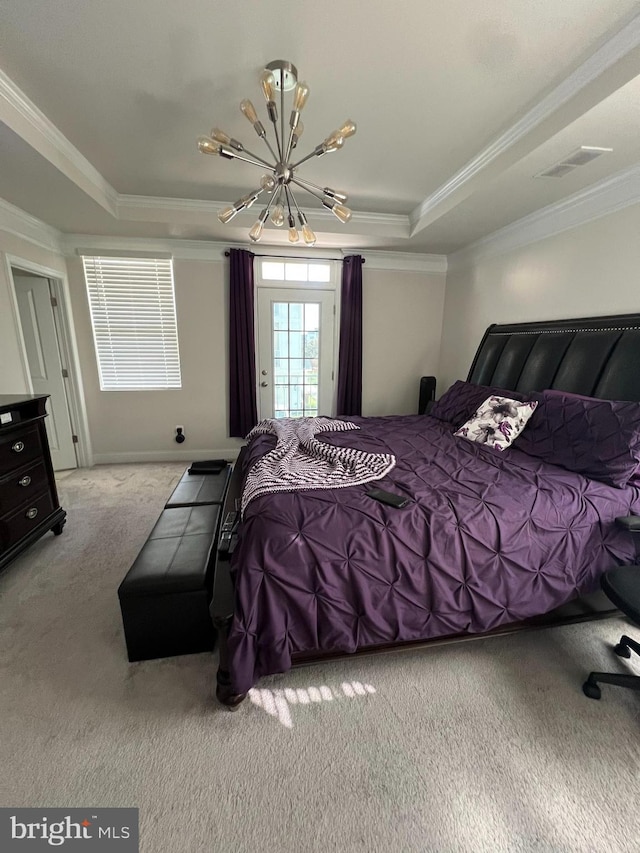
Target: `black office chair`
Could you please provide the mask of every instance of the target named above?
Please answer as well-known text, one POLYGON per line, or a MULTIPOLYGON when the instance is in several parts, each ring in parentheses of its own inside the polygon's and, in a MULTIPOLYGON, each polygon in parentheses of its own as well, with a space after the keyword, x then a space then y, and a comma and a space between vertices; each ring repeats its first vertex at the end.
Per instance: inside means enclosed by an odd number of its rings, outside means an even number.
MULTIPOLYGON (((623 613, 640 626, 640 565, 629 565, 613 568, 604 573, 601 579, 601 587, 607 596, 623 613)), ((640 676, 627 674, 613 673, 591 672, 583 685, 583 692, 591 699, 601 699, 601 692, 598 682, 640 690, 640 676)), ((640 656, 640 642, 635 641, 624 634, 613 650, 621 657, 630 658, 632 650, 640 656)), ((615 519, 617 523, 631 533, 640 534, 640 516, 630 516, 615 519)))

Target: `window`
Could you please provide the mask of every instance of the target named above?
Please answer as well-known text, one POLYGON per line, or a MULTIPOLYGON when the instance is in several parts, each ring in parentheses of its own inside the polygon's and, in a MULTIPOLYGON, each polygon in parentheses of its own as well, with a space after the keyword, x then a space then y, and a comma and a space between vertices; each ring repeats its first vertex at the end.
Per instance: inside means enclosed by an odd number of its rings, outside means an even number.
POLYGON ((85 257, 83 259, 100 380, 100 390, 141 390, 181 388, 181 381, 174 292, 172 259, 101 257, 85 257))
POLYGON ((332 264, 315 262, 309 263, 302 263, 298 261, 286 262, 270 260, 261 262, 261 277, 263 281, 289 281, 298 282, 329 283, 331 279, 332 264))

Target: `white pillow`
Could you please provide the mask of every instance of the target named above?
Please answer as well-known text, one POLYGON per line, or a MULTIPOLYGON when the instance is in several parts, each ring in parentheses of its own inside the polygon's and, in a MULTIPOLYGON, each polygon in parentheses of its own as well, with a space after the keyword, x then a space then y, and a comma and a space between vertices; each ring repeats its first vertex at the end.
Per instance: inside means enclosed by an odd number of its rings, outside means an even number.
POLYGON ((537 401, 522 402, 505 397, 495 396, 489 396, 471 418, 453 434, 501 451, 509 447, 514 440, 522 431, 538 405, 537 401))

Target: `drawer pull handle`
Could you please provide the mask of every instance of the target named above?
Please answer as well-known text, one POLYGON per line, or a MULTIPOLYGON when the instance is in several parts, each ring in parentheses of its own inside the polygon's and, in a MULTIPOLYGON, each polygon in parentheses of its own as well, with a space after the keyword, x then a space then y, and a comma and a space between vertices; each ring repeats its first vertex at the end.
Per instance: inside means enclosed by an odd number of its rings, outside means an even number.
POLYGON ((31 482, 31 477, 28 475, 24 475, 19 481, 19 485, 23 487, 25 487, 29 486, 31 482))
POLYGON ((19 453, 23 451, 25 447, 25 445, 23 441, 16 441, 12 446, 12 451, 16 453, 19 453))
POLYGON ((38 509, 35 507, 31 507, 26 513, 26 517, 30 519, 34 519, 38 514, 38 509))

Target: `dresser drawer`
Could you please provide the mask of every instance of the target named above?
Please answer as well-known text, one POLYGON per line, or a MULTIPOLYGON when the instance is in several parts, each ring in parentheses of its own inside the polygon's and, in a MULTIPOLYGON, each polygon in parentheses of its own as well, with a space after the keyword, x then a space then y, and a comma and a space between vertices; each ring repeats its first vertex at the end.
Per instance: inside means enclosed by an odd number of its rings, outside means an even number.
POLYGON ((53 512, 55 508, 51 494, 47 492, 37 497, 32 501, 24 505, 18 510, 0 517, 0 550, 4 550, 12 546, 34 529, 53 512))
POLYGON ((23 429, 11 430, 4 434, 0 434, 0 477, 23 466, 30 461, 40 458, 43 454, 38 427, 34 425, 23 429))
POLYGON ((35 496, 39 495, 48 488, 48 476, 44 462, 37 462, 30 466, 23 467, 10 474, 0 478, 0 517, 18 508, 24 503, 28 503, 35 496))

